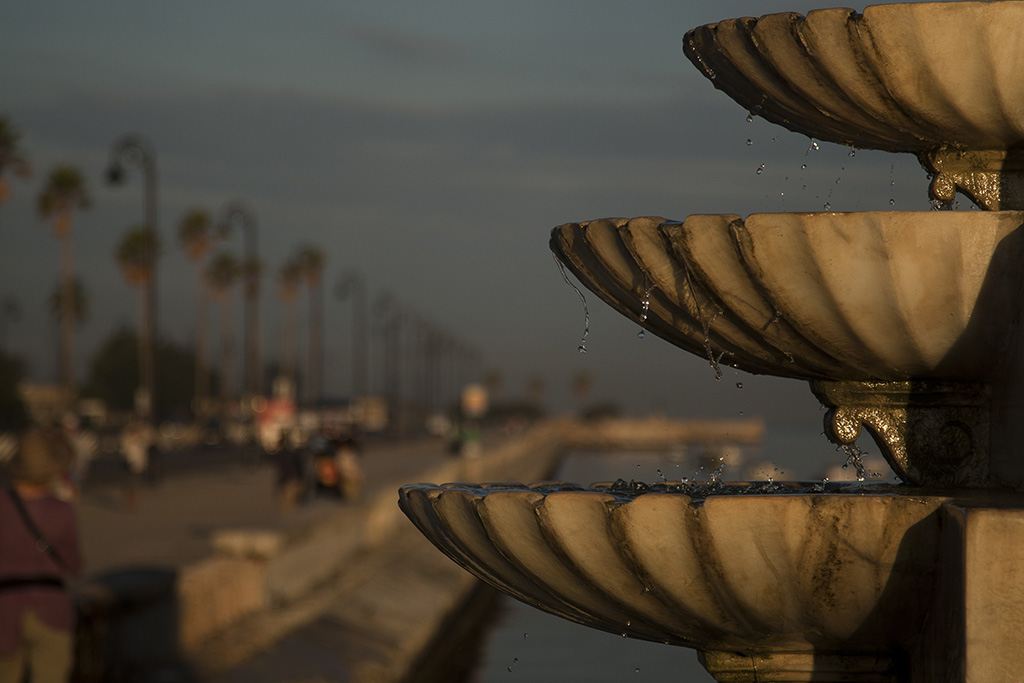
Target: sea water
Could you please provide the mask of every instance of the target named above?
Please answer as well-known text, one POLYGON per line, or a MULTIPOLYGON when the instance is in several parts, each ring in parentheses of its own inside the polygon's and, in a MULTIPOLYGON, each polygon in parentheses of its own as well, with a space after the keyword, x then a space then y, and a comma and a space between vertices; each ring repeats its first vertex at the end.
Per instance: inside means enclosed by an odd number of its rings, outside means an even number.
MULTIPOLYGON (((467 679, 468 683, 561 683, 568 682, 606 683, 678 681, 682 683, 713 683, 714 679, 699 664, 695 650, 621 637, 586 627, 546 613, 503 595, 492 620, 486 627, 476 667, 467 679)), ((586 484, 624 479, 652 483, 707 479, 717 454, 713 450, 691 447, 662 452, 602 453, 576 453, 564 457, 557 479, 586 484)), ((750 464, 760 463, 776 474, 775 480, 820 481, 823 473, 844 463, 846 456, 825 440, 819 428, 804 423, 770 425, 763 445, 741 447, 738 454, 729 452, 730 462, 722 471, 723 480, 745 479, 750 464)))

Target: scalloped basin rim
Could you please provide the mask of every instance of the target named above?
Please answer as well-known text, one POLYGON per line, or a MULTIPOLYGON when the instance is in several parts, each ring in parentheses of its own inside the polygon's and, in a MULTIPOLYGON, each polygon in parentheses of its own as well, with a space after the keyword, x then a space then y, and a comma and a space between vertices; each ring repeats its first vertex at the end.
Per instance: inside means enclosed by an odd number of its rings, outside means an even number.
MULTIPOLYGON (((931 597, 944 497, 923 495, 910 487, 862 486, 872 494, 713 495, 701 501, 683 494, 642 492, 628 495, 562 482, 539 482, 535 484, 410 485, 400 490, 400 506, 421 531, 454 561, 506 593, 559 616, 613 633, 710 651, 749 652, 865 652, 886 656, 920 631, 931 597)), ((718 484, 724 490, 739 491, 742 484, 718 484)))
POLYGON ((641 482, 598 482, 587 485, 562 481, 540 481, 527 484, 518 482, 450 482, 441 484, 421 483, 404 485, 398 490, 403 497, 410 491, 451 491, 486 496, 491 493, 512 492, 535 492, 543 495, 574 493, 599 496, 610 496, 618 502, 628 502, 643 496, 661 496, 666 495, 688 498, 693 505, 702 505, 711 499, 730 499, 764 497, 776 498, 790 496, 830 498, 855 496, 860 497, 896 496, 909 499, 918 498, 952 498, 952 492, 904 485, 875 482, 757 481, 732 481, 728 482, 694 481, 685 484, 668 482, 649 484, 641 482))
POLYGON ((909 2, 868 5, 861 13, 847 7, 813 9, 807 12, 775 12, 761 16, 724 19, 690 29, 684 39, 684 53, 713 83, 749 111, 796 132, 845 145, 894 151, 919 152, 948 145, 971 150, 1007 150, 1021 140, 1022 122, 1015 115, 1024 97, 1019 78, 1012 77, 1024 61, 1017 49, 1013 27, 1024 18, 1024 1, 994 2, 909 2))
POLYGON ((681 223, 651 216, 594 220, 557 226, 551 236, 551 250, 585 287, 628 318, 642 322, 645 329, 694 354, 707 358, 710 348, 722 362, 753 373, 812 380, 902 381, 919 379, 988 382, 1013 343, 1024 300, 1024 218, 1023 211, 827 212, 755 213, 744 219, 735 214, 692 214, 681 223))

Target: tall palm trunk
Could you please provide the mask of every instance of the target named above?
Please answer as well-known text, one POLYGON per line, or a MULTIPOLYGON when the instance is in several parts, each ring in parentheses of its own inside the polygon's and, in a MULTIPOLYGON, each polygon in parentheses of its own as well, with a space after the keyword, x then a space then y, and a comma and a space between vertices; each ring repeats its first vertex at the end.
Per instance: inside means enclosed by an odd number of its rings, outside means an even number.
POLYGON ((149 285, 145 281, 137 288, 137 300, 136 305, 139 324, 139 331, 137 336, 139 372, 140 379, 135 400, 136 412, 145 419, 152 415, 153 409, 151 402, 152 395, 147 384, 147 379, 150 375, 150 357, 147 351, 149 339, 149 330, 147 323, 150 309, 149 304, 149 285))
POLYGON ((141 416, 150 424, 156 415, 157 403, 155 388, 156 383, 155 374, 155 314, 153 290, 155 283, 154 279, 155 273, 151 273, 144 283, 140 291, 143 293, 142 320, 141 332, 139 336, 140 346, 142 380, 141 384, 144 394, 141 416))
POLYGON ((222 384, 220 393, 224 410, 234 398, 235 376, 234 337, 233 314, 233 298, 229 290, 222 293, 220 303, 220 321, 221 325, 220 338, 221 356, 220 360, 222 384))
POLYGON ((258 274, 247 272, 245 276, 245 319, 246 355, 245 359, 246 369, 246 392, 252 395, 259 395, 263 393, 262 343, 260 336, 260 326, 259 303, 260 288, 258 274))
POLYGON ((195 404, 192 408, 194 412, 203 411, 209 398, 210 388, 210 368, 207 297, 203 271, 196 267, 196 299, 195 308, 196 312, 195 343, 195 404))
POLYGON ((76 393, 74 339, 75 311, 75 289, 73 255, 70 229, 59 234, 60 268, 60 291, 59 322, 60 352, 59 357, 60 367, 59 374, 61 383, 70 397, 76 393))
POLYGON ((322 349, 323 321, 323 311, 324 307, 322 286, 318 283, 309 285, 309 330, 305 400, 306 406, 315 406, 320 396, 320 383, 322 372, 323 353, 322 349))
POLYGON ((281 363, 281 373, 288 381, 292 392, 296 385, 296 374, 298 366, 298 311, 297 302, 293 299, 287 299, 285 303, 284 311, 285 317, 282 332, 281 363))

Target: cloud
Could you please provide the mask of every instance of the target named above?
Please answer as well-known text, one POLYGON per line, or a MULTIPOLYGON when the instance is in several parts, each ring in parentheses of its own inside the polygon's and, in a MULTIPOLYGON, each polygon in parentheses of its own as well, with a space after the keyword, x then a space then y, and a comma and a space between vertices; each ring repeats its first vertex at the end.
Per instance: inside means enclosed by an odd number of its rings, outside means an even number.
POLYGON ((469 51, 464 45, 451 41, 376 25, 362 23, 347 26, 342 29, 343 36, 356 42, 387 59, 411 63, 444 64, 461 61, 467 57, 469 51))

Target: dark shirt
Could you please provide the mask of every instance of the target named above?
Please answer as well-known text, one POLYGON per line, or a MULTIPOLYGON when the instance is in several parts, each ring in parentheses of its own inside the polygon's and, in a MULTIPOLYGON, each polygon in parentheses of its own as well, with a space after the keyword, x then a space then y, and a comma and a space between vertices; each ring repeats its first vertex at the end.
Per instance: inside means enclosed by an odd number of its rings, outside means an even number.
MULTIPOLYGON (((7 490, 0 490, 0 580, 39 577, 62 577, 69 580, 81 572, 81 560, 75 512, 71 505, 50 495, 35 499, 24 499, 25 506, 39 530, 53 544, 65 566, 61 566, 50 554, 39 549, 36 539, 25 523, 7 490)), ((51 585, 27 585, 0 590, 0 656, 6 656, 15 652, 18 646, 20 625, 25 611, 31 608, 43 623, 55 629, 70 631, 74 624, 73 604, 67 590, 51 585)))

